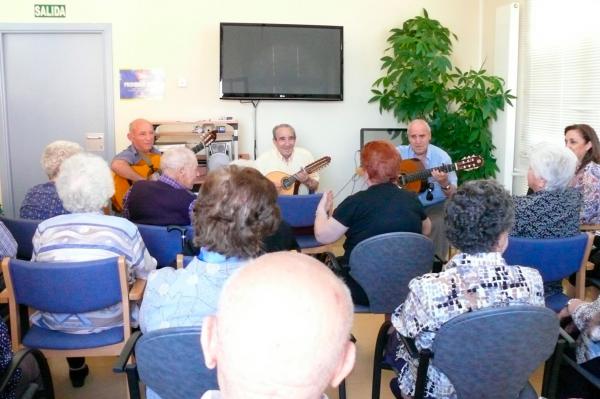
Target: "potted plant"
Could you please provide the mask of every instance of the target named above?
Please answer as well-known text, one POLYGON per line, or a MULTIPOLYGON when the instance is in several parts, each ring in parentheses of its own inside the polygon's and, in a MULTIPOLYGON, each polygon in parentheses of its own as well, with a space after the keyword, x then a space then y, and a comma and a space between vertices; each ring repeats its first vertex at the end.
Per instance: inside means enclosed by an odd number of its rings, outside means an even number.
POLYGON ((461 172, 461 180, 484 178, 493 178, 498 168, 492 152, 494 148, 490 127, 491 121, 496 119, 498 110, 503 110, 506 103, 512 105, 511 100, 516 98, 504 89, 504 82, 500 77, 488 75, 484 69, 464 71, 452 66, 450 59, 452 52, 452 39, 458 40, 458 37, 438 21, 429 18, 427 11, 423 8, 423 15, 405 21, 402 28, 391 29, 391 35, 387 40, 390 44, 385 56, 381 58, 384 75, 373 83, 372 91, 374 95, 368 102, 378 102, 380 112, 391 111, 399 122, 406 123, 415 118, 421 118, 428 121, 432 129, 432 142, 446 150, 454 161, 471 154, 481 155, 485 162, 483 167, 473 171, 461 172))

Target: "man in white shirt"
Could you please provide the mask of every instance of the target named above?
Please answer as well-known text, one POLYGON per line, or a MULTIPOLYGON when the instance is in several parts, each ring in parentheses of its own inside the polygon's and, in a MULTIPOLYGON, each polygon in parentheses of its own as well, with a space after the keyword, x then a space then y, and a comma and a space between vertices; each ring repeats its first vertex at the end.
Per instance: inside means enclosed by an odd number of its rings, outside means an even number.
POLYGON ((318 172, 310 175, 303 171, 303 168, 315 160, 310 152, 303 148, 295 146, 296 142, 296 134, 294 128, 288 124, 278 124, 273 129, 273 140, 274 148, 260 155, 255 162, 255 167, 264 175, 277 171, 283 172, 289 175, 296 175, 299 182, 307 187, 310 192, 317 191, 319 180, 318 172))
POLYGON ((201 342, 207 367, 217 369, 220 392, 208 391, 201 399, 317 399, 326 397, 322 394, 328 386, 337 387, 352 369, 355 361, 355 346, 350 340, 353 315, 353 307, 349 290, 327 267, 313 258, 303 254, 288 252, 278 252, 261 256, 250 263, 230 278, 222 291, 216 316, 206 317, 203 322, 201 342))

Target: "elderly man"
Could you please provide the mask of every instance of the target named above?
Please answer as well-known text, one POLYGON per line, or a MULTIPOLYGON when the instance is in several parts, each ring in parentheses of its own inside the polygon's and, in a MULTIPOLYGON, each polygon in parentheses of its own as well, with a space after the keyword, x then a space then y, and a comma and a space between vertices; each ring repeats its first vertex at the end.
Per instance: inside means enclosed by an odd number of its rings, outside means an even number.
POLYGON ((162 173, 157 181, 141 180, 135 183, 126 195, 124 201, 124 210, 123 215, 135 223, 158 225, 190 225, 190 205, 196 196, 190 191, 198 174, 196 157, 190 149, 182 147, 176 147, 165 151, 161 158, 160 165, 162 173))
POLYGON ((152 124, 144 119, 137 119, 130 123, 127 138, 131 141, 131 145, 114 157, 111 163, 111 168, 115 175, 115 194, 112 201, 115 210, 121 212, 123 208, 123 200, 127 191, 134 182, 141 180, 147 180, 159 171, 160 155, 160 151, 154 147, 154 129, 152 124))
MULTIPOLYGON (((455 192, 457 187, 457 176, 455 172, 446 173, 442 171, 434 170, 429 180, 429 188, 418 196, 425 209, 426 213, 432 222, 432 230, 430 236, 434 243, 435 253, 441 260, 445 261, 448 255, 449 245, 445 235, 443 216, 445 200, 455 192)), ((397 147, 402 159, 408 159, 415 158, 421 161, 426 169, 452 163, 450 156, 442 149, 430 143, 431 139, 431 129, 427 122, 421 119, 417 119, 410 122, 408 126, 408 137, 409 145, 401 145, 397 147)))
POLYGON ((273 140, 274 148, 258 157, 255 164, 257 169, 265 176, 272 172, 283 172, 289 175, 296 175, 299 182, 307 187, 310 192, 314 191, 318 188, 319 180, 318 172, 310 175, 303 171, 303 168, 314 161, 314 158, 310 152, 303 148, 295 146, 296 142, 296 134, 294 128, 288 124, 278 124, 273 129, 273 140))
POLYGON ((207 367, 212 368, 217 367, 220 392, 208 391, 202 399, 221 398, 228 399, 249 398, 316 399, 325 397, 323 393, 329 384, 334 388, 346 377, 353 367, 355 359, 355 346, 349 339, 352 324, 353 308, 349 292, 342 282, 321 263, 306 255, 286 252, 265 255, 253 261, 231 278, 222 291, 217 315, 204 318, 201 342, 207 367))

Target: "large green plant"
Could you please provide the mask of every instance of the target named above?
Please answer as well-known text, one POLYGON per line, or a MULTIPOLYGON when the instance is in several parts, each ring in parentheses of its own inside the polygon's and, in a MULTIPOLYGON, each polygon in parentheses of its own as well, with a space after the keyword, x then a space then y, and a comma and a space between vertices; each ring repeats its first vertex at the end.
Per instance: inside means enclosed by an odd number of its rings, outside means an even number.
POLYGON ((503 110, 506 103, 510 104, 515 97, 503 89, 504 82, 500 77, 487 75, 483 68, 477 71, 471 70, 464 72, 452 65, 450 58, 452 51, 452 38, 459 39, 438 21, 430 18, 424 8, 423 15, 405 21, 401 29, 392 29, 388 41, 390 45, 381 61, 386 74, 374 82, 372 91, 374 95, 368 102, 378 102, 380 112, 391 111, 399 122, 406 123, 415 118, 422 118, 430 123, 432 130, 432 142, 446 150, 454 160, 473 154, 481 155, 485 161, 484 166, 478 170, 467 172, 461 172, 461 180, 494 177, 498 168, 492 152, 494 148, 490 127, 491 121, 496 119, 498 110, 503 110))

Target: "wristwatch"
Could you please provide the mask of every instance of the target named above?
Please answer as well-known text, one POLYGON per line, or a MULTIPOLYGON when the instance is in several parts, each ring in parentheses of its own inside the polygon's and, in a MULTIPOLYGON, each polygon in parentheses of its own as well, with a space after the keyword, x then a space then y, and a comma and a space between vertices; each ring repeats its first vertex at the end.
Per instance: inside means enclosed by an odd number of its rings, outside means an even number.
POLYGON ((441 186, 442 190, 443 190, 445 191, 451 188, 451 184, 449 182, 446 186, 442 187, 441 186))

